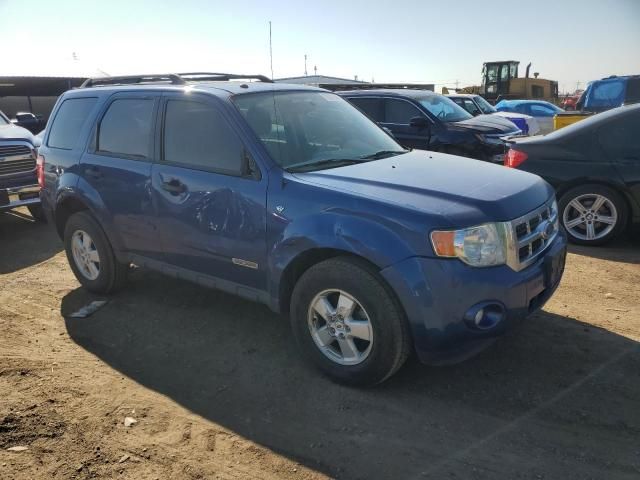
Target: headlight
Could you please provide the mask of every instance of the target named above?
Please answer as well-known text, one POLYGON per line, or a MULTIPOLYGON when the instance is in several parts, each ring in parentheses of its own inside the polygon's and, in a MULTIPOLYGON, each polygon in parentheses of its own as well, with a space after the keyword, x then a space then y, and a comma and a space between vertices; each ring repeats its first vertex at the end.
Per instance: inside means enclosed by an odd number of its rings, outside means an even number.
POLYGON ((506 264, 507 252, 507 227, 502 223, 490 223, 454 231, 432 231, 431 240, 436 255, 443 257, 455 257, 472 266, 482 267, 506 264))

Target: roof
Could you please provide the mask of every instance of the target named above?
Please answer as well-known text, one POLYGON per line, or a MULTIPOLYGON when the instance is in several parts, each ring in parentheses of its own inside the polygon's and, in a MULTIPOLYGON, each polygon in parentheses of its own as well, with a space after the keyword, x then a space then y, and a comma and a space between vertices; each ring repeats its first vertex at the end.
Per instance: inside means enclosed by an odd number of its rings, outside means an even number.
POLYGON ((148 90, 153 90, 198 91, 211 93, 220 96, 226 96, 240 94, 260 92, 283 91, 324 91, 318 88, 304 85, 278 84, 273 83, 253 82, 219 81, 209 81, 205 82, 189 82, 185 85, 176 85, 168 83, 119 85, 100 85, 82 88, 73 91, 82 95, 82 92, 91 91, 128 91, 141 89, 148 90))
POLYGON ((469 98, 476 97, 480 95, 478 94, 474 94, 456 93, 448 93, 450 94, 445 94, 445 96, 450 97, 469 98))
POLYGON ((504 99, 497 103, 510 104, 515 104, 536 103, 542 103, 549 104, 553 105, 553 103, 542 99, 537 100, 535 99, 504 99))
POLYGON ((311 75, 309 76, 285 77, 284 78, 274 79, 274 82, 280 83, 303 84, 315 85, 320 84, 366 84, 367 82, 351 79, 321 75, 311 75))
POLYGON ((357 90, 351 90, 339 92, 340 95, 359 96, 364 96, 373 94, 380 95, 404 97, 417 98, 423 98, 429 96, 440 95, 429 90, 409 89, 359 89, 357 90))

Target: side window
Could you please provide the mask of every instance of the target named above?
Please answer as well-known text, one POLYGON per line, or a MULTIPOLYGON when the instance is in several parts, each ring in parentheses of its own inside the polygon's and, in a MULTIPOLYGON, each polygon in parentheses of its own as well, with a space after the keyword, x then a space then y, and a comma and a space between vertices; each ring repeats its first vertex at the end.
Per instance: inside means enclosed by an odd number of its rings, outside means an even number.
POLYGON ((471 99, 464 99, 464 105, 461 105, 465 110, 473 115, 478 115, 482 113, 478 107, 476 105, 471 99))
POLYGON ((531 104, 530 109, 531 115, 535 117, 552 117, 556 114, 554 110, 544 105, 536 104, 531 104))
POLYGON ((372 120, 375 122, 380 122, 384 121, 383 101, 379 98, 368 98, 350 97, 349 102, 356 106, 360 110, 372 120))
POLYGON ((51 126, 48 141, 48 146, 54 148, 66 149, 70 150, 74 147, 78 139, 79 134, 85 124, 92 109, 97 102, 97 98, 93 97, 89 98, 73 98, 65 100, 61 105, 57 113, 51 126))
POLYGON ((224 117, 213 107, 207 104, 192 101, 174 100, 168 100, 166 107, 163 144, 164 152, 164 161, 183 165, 190 168, 208 170, 234 175, 241 175, 242 169, 243 145, 224 117))
POLYGON ((640 137, 637 132, 640 132, 640 112, 635 112, 631 115, 628 114, 618 118, 601 127, 598 131, 598 138, 600 143, 606 152, 614 159, 618 159, 635 160, 640 167, 640 137))
POLYGON ((510 107, 507 111, 509 111, 526 114, 533 115, 533 113, 531 113, 531 110, 529 105, 525 103, 521 103, 510 107))
POLYGON ((617 79, 619 80, 606 81, 599 83, 594 83, 590 95, 588 108, 604 108, 620 106, 624 102, 625 90, 625 83, 624 79, 617 79))
POLYGON ((124 98, 117 99, 111 103, 103 117, 98 128, 96 151, 104 153, 142 158, 150 158, 153 132, 153 125, 154 99, 147 99, 124 98))
POLYGON ((404 100, 394 99, 385 99, 385 123, 403 124, 408 125, 410 122, 411 118, 418 117, 424 117, 425 115, 414 105, 404 100))

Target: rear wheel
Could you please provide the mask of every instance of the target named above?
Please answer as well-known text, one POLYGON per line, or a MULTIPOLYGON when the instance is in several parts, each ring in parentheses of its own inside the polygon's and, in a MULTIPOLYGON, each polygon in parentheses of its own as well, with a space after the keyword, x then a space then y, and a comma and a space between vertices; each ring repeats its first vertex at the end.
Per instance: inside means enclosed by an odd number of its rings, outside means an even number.
POLYGON ((302 275, 294 289, 291 302, 291 319, 293 331, 301 350, 319 369, 338 382, 354 385, 371 385, 380 383, 397 371, 408 357, 410 349, 410 337, 407 323, 397 301, 378 277, 364 262, 346 257, 339 257, 322 262, 312 267, 302 275))
POLYGON ((560 198, 559 207, 561 221, 570 241, 574 243, 588 245, 601 245, 613 239, 625 228, 627 216, 627 207, 620 195, 609 187, 595 184, 590 184, 571 189, 560 198))
POLYGON ((64 233, 64 241, 67 257, 73 272, 80 283, 89 290, 96 293, 109 293, 116 290, 122 286, 126 280, 128 265, 117 261, 111 245, 102 229, 90 214, 86 212, 79 212, 72 215, 66 223, 64 233))

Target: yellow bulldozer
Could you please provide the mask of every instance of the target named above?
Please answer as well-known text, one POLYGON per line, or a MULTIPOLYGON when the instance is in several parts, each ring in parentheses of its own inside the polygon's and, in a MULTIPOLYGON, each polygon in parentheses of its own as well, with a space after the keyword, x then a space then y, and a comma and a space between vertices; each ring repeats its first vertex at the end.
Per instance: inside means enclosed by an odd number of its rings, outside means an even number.
MULTIPOLYGON (((484 62, 482 72, 482 82, 480 86, 473 86, 457 89, 456 93, 480 94, 486 99, 495 103, 503 99, 538 99, 558 103, 558 81, 539 78, 537 71, 530 77, 531 62, 527 65, 524 77, 519 77, 518 72, 520 62, 509 60, 505 61, 484 62)), ((447 88, 443 86, 443 93, 450 93, 447 88)))

